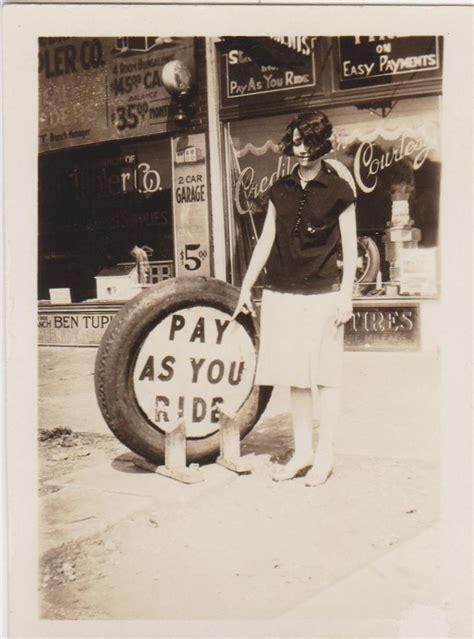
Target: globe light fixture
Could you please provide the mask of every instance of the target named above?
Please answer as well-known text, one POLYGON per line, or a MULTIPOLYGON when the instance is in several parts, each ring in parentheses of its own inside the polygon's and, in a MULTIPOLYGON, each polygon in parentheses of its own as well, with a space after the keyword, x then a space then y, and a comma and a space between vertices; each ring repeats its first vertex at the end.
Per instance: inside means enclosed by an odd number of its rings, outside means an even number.
POLYGON ((177 109, 175 116, 176 123, 182 125, 187 123, 191 114, 194 105, 191 99, 192 77, 191 71, 183 61, 177 59, 169 62, 164 65, 162 72, 162 82, 164 87, 175 101, 177 109))

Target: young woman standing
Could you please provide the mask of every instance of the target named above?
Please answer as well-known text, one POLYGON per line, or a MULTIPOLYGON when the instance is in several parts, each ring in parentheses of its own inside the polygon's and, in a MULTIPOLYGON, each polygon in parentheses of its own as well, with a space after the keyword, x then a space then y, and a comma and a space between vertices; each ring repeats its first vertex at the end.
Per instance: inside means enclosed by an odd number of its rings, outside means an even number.
POLYGON ((290 123, 281 143, 282 152, 296 159, 297 164, 293 173, 280 179, 272 186, 266 219, 243 282, 238 304, 233 315, 233 320, 241 312, 254 313, 251 297, 251 289, 266 264, 265 282, 262 299, 260 345, 255 383, 261 385, 281 385, 290 387, 294 440, 294 453, 290 461, 276 472, 272 479, 279 481, 291 479, 306 468, 312 467, 306 476, 306 484, 312 486, 323 484, 334 470, 334 437, 340 409, 340 391, 344 325, 352 316, 352 294, 357 258, 357 245, 355 211, 355 186, 349 171, 340 162, 323 158, 333 149, 330 140, 332 126, 323 112, 302 113, 290 123), (318 403, 320 420, 318 443, 315 453, 312 442, 313 419, 318 403), (338 255, 342 246, 343 272, 338 266, 338 255))

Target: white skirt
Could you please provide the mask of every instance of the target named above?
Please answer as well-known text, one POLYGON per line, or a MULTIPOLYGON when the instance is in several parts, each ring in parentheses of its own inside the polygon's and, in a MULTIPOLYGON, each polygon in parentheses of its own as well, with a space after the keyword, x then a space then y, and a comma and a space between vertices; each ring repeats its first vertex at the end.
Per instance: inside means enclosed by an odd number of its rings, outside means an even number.
POLYGON ((260 340, 255 385, 270 385, 293 386, 303 388, 314 388, 318 386, 339 386, 341 382, 342 368, 344 326, 335 327, 337 305, 340 293, 334 292, 307 295, 275 292, 264 288, 262 299, 260 326, 260 340))

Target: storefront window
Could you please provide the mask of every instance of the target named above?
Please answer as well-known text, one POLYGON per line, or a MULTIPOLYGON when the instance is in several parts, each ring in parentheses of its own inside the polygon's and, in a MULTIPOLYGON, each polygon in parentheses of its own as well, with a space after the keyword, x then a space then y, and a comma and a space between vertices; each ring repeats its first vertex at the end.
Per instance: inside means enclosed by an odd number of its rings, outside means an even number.
POLYGON ((136 245, 150 247, 151 261, 174 260, 173 240, 171 142, 169 138, 165 140, 115 143, 94 148, 45 154, 39 160, 39 299, 49 299, 49 288, 70 288, 73 302, 96 298, 95 277, 102 268, 133 260, 129 252, 136 245))
MULTIPOLYGON (((363 292, 368 293, 382 282, 391 284, 390 293, 412 293, 432 295, 437 292, 436 275, 438 232, 440 171, 438 98, 415 98, 401 100, 392 106, 390 112, 352 107, 324 108, 334 127, 333 152, 328 156, 342 161, 350 170, 355 180, 358 196, 356 209, 358 232, 378 255, 377 271, 366 269, 363 292), (416 268, 425 269, 419 279, 426 281, 422 290, 407 284, 407 264, 411 264, 412 274, 416 268)), ((295 114, 231 122, 226 130, 230 182, 232 186, 233 270, 235 284, 240 283, 264 221, 270 186, 294 168, 295 161, 279 154, 278 144, 288 123, 295 114)))

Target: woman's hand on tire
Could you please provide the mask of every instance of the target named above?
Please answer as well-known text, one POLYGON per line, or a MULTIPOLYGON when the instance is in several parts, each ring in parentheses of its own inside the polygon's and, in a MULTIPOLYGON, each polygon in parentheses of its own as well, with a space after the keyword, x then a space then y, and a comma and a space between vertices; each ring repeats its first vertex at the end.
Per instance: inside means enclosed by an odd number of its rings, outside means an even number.
POLYGON ((348 322, 352 318, 353 314, 353 307, 352 298, 342 297, 339 302, 337 306, 336 314, 336 318, 335 322, 336 326, 340 326, 348 322))
POLYGON ((232 313, 231 321, 235 320, 237 316, 241 313, 247 314, 251 313, 252 317, 256 317, 255 311, 251 297, 251 291, 247 289, 242 289, 239 298, 238 302, 233 314, 232 313))

